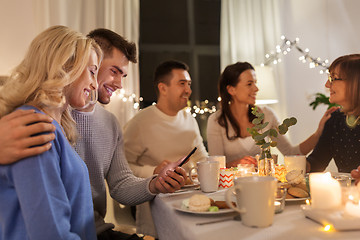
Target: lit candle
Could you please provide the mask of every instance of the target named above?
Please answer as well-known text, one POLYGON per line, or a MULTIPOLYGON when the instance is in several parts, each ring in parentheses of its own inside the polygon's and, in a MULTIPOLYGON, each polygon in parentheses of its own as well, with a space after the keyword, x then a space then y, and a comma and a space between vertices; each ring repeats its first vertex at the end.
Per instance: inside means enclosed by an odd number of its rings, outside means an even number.
POLYGON ((360 217, 360 205, 359 203, 357 204, 352 203, 354 202, 348 201, 345 206, 345 213, 354 217, 360 217))
POLYGON ((278 201, 274 201, 275 208, 275 212, 279 212, 281 209, 281 203, 278 201))
POLYGON ((323 209, 328 209, 340 207, 341 203, 341 188, 339 182, 331 177, 331 175, 328 171, 327 173, 311 173, 309 178, 310 180, 311 204, 312 208, 323 209))

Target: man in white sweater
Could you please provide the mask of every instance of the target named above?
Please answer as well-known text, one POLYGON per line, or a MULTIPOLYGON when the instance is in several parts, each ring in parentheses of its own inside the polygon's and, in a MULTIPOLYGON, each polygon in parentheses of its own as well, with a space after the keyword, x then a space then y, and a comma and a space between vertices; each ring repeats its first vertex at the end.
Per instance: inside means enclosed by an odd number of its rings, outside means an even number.
MULTIPOLYGON (((202 161, 208 156, 196 121, 191 114, 185 111, 184 109, 191 94, 191 79, 189 74, 187 65, 178 61, 166 61, 158 66, 155 72, 154 83, 158 99, 156 105, 150 106, 142 110, 126 123, 124 129, 124 142, 126 158, 134 174, 139 177, 147 177, 160 172, 161 168, 170 162, 174 162, 185 156, 195 147, 197 147, 196 151, 192 156, 190 161, 184 165, 184 169, 194 166, 197 161, 202 161)), ((136 220, 137 228, 149 235, 156 236, 155 229, 152 222, 152 218, 145 218, 140 216, 150 216, 150 208, 148 202, 137 206, 136 220)))
POLYGON ((187 65, 178 61, 166 61, 159 65, 155 70, 154 83, 157 96, 157 104, 148 107, 142 110, 126 123, 124 129, 124 142, 126 158, 134 174, 139 177, 147 177, 159 172, 162 166, 170 162, 174 162, 185 156, 195 147, 197 147, 196 151, 184 168, 188 168, 194 165, 198 161, 204 160, 207 156, 206 150, 203 144, 203 140, 200 134, 199 128, 195 119, 192 115, 183 109, 187 106, 187 102, 192 92, 191 87, 191 79, 189 74, 187 65))

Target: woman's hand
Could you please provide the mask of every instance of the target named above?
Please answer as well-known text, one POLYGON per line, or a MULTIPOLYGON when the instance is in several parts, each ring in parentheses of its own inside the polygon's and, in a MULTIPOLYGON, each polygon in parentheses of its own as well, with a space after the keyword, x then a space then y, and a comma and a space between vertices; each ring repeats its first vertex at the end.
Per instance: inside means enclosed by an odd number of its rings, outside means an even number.
POLYGON ((323 131, 324 127, 324 126, 327 121, 331 116, 332 113, 338 109, 340 108, 338 107, 332 107, 328 109, 324 114, 319 123, 318 130, 317 128, 316 134, 319 138, 320 137, 323 131))
POLYGON ((360 166, 358 166, 357 169, 353 169, 351 172, 351 176, 355 179, 355 184, 357 185, 360 180, 360 166))
POLYGON ((230 162, 226 164, 227 168, 233 167, 237 167, 238 164, 252 164, 256 166, 257 166, 257 161, 254 157, 250 156, 246 156, 241 159, 238 159, 230 162))

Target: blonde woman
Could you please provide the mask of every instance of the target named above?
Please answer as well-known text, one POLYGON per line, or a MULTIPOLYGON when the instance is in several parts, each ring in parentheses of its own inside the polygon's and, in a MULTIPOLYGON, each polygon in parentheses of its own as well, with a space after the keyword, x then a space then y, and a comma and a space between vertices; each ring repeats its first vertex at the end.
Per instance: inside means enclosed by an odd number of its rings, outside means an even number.
POLYGON ((64 26, 54 26, 41 33, 33 40, 23 61, 19 64, 5 84, 0 90, 0 117, 18 109, 26 110, 31 109, 39 113, 48 115, 54 119, 55 131, 55 139, 50 150, 10 165, 0 166, 0 221, 0 239, 96 239, 90 184, 86 165, 73 149, 71 145, 76 141, 76 131, 74 122, 69 112, 69 108, 83 108, 87 103, 90 92, 97 89, 97 73, 102 57, 102 53, 98 45, 92 40, 64 26))

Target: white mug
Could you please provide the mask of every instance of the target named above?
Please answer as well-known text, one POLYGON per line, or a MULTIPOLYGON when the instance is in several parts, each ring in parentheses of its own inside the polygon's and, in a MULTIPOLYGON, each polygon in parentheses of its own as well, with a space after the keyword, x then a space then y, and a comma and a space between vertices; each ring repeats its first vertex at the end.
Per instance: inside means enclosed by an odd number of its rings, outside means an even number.
POLYGON ((219 161, 220 165, 219 168, 226 168, 226 157, 224 156, 220 156, 220 155, 218 156, 210 156, 208 157, 208 161, 219 161))
POLYGON ((306 172, 306 156, 302 155, 295 155, 293 156, 285 156, 284 159, 284 164, 287 172, 289 172, 293 170, 301 170, 304 176, 305 176, 306 172))
POLYGON ((189 176, 190 174, 190 179, 194 179, 192 173, 194 169, 198 169, 197 170, 198 179, 200 183, 200 187, 203 192, 214 192, 218 190, 219 180, 220 170, 219 165, 221 164, 217 161, 204 161, 200 162, 197 162, 197 166, 190 169, 189 176))
POLYGON ((251 176, 247 177, 243 177, 234 179, 234 186, 226 191, 225 198, 228 206, 232 208, 236 211, 240 213, 242 223, 247 226, 252 227, 266 227, 272 225, 275 209, 274 204, 276 193, 277 186, 277 182, 276 178, 267 176, 251 176), (234 194, 236 195, 237 204, 236 208, 231 202, 232 196, 234 194))

